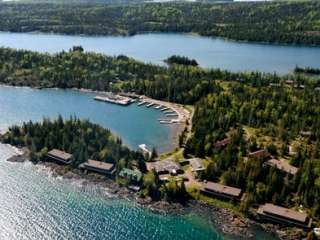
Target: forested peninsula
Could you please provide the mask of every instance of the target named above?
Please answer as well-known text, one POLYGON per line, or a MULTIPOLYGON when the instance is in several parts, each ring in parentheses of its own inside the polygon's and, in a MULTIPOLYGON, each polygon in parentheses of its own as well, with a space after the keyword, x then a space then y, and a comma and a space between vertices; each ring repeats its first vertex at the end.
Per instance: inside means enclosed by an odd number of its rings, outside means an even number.
MULTIPOLYGON (((316 76, 311 77, 302 73, 283 76, 256 72, 234 73, 217 69, 204 69, 197 66, 178 64, 171 64, 167 67, 145 64, 124 56, 111 57, 101 54, 85 52, 81 47, 75 47, 67 52, 58 53, 53 55, 5 48, 0 48, 0 83, 17 86, 75 88, 86 88, 95 90, 135 92, 157 99, 195 106, 192 122, 192 133, 184 144, 181 140, 181 147, 185 158, 193 156, 205 159, 205 171, 199 175, 199 179, 220 183, 241 189, 245 193, 245 197, 238 206, 238 210, 248 215, 252 214, 252 207, 268 202, 290 208, 298 209, 302 206, 315 223, 320 220, 320 207, 318 199, 320 198, 320 116, 320 85, 316 76)), ((47 136, 45 129, 48 124, 48 130, 58 128, 59 122, 52 123, 44 121, 43 125, 26 124, 20 129, 14 126, 5 141, 18 146, 20 141, 32 148, 36 147, 38 155, 46 145, 40 145, 49 141, 41 136, 47 136), (39 145, 25 137, 38 128, 39 132, 39 145)), ((168 199, 175 200, 185 196, 185 190, 192 198, 211 201, 200 193, 198 188, 172 185, 165 194, 168 199)), ((161 194, 161 185, 152 171, 147 177, 146 194, 157 200, 161 194)), ((80 128, 96 127, 85 122, 78 124, 80 128)), ((124 148, 124 157, 134 154, 124 148)), ((66 143, 66 146, 56 146, 66 150, 73 146, 66 143)), ((186 63, 189 59, 178 57, 186 63)), ((120 146, 116 141, 115 146, 118 150, 120 146)), ((98 159, 102 154, 95 154, 98 159)), ((66 125, 67 130, 73 129, 66 125)), ((86 132, 82 138, 87 138, 86 132)), ((77 148, 71 150, 77 152, 77 148)))
POLYGON ((296 1, 284 2, 242 3, 225 3, 221 4, 199 3, 147 3, 124 5, 119 6, 102 4, 66 4, 44 3, 31 4, 23 3, 0 3, 0 30, 14 32, 50 32, 68 34, 107 35, 132 35, 147 32, 165 32, 196 33, 204 36, 221 37, 237 40, 280 43, 314 45, 320 45, 320 3, 316 1, 296 1))

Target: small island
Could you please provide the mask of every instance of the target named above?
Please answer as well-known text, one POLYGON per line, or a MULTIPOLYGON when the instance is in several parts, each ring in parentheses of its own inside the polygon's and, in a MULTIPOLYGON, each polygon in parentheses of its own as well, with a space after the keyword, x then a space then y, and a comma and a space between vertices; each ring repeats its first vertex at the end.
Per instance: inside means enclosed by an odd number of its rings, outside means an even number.
POLYGON ((175 55, 174 55, 170 57, 165 60, 166 63, 170 65, 172 64, 185 65, 194 66, 198 66, 198 62, 194 59, 190 59, 186 57, 175 55))

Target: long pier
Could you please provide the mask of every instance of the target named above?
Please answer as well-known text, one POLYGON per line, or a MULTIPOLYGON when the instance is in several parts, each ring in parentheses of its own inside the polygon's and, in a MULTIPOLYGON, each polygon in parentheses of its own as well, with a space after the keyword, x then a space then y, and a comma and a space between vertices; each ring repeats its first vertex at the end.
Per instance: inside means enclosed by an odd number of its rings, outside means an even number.
POLYGON ((182 107, 176 104, 164 101, 152 99, 145 96, 140 96, 138 102, 137 100, 137 105, 140 106, 144 106, 148 108, 152 107, 162 112, 163 112, 164 118, 157 120, 162 124, 170 124, 183 123, 190 117, 188 112, 182 107))

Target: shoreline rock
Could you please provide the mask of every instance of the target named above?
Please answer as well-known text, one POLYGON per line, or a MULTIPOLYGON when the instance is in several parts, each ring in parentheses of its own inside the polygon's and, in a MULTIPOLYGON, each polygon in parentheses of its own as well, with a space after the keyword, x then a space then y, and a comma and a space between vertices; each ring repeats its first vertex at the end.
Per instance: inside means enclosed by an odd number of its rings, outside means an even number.
MULTIPOLYGON (((150 198, 141 198, 139 193, 131 190, 123 186, 119 186, 117 182, 102 175, 93 173, 85 174, 78 169, 70 169, 69 167, 50 162, 42 162, 35 165, 44 167, 50 171, 51 176, 56 178, 61 177, 67 180, 85 180, 81 183, 85 186, 93 185, 104 188, 107 188, 108 193, 113 194, 112 198, 129 200, 135 203, 140 207, 147 209, 158 214, 163 214, 182 215, 190 213, 192 211, 209 216, 211 222, 217 230, 224 234, 235 237, 239 237, 245 239, 255 239, 254 236, 253 227, 258 227, 267 232, 279 237, 279 239, 288 240, 294 240, 298 236, 297 232, 290 231, 290 236, 288 232, 275 225, 271 224, 263 224, 250 219, 235 215, 232 210, 217 207, 201 201, 195 200, 190 200, 185 204, 168 202, 163 200, 159 201, 154 201, 150 198)), ((7 161, 14 162, 22 162, 29 161, 26 150, 24 150, 22 155, 16 155, 8 159, 7 161)))
POLYGON ((83 185, 87 185, 94 184, 92 185, 108 188, 108 192, 114 195, 115 198, 120 199, 125 199, 134 202, 140 207, 147 209, 157 214, 170 215, 184 215, 190 213, 191 211, 210 216, 210 220, 216 229, 222 233, 231 236, 239 237, 247 239, 254 239, 254 234, 251 229, 254 225, 258 226, 258 223, 253 221, 236 215, 230 210, 218 207, 196 200, 190 200, 185 204, 169 202, 162 200, 158 201, 154 201, 150 198, 141 198, 138 192, 134 192, 126 187, 119 186, 114 180, 105 177, 98 174, 91 173, 89 174, 85 174, 76 169, 69 170, 64 166, 49 162, 38 163, 52 171, 52 177, 61 177, 65 179, 84 180, 83 185))

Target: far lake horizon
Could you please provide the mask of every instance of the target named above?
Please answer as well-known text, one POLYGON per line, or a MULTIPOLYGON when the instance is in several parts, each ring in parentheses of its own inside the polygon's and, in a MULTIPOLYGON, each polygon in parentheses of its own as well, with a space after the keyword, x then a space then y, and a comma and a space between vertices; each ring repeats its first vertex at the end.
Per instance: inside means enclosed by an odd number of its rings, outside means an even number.
POLYGON ((224 70, 237 71, 258 71, 285 74, 293 71, 296 65, 304 67, 311 67, 320 68, 320 47, 312 47, 293 45, 283 45, 263 43, 233 41, 219 38, 206 37, 188 34, 166 33, 151 33, 139 34, 132 36, 90 36, 51 34, 39 33, 18 33, 0 32, 0 46, 41 52, 56 53, 64 50, 66 51, 75 46, 81 45, 85 50, 110 55, 125 55, 147 63, 151 63, 160 65, 164 65, 163 60, 173 55, 180 55, 196 59, 200 66, 207 68, 219 68, 224 70))

